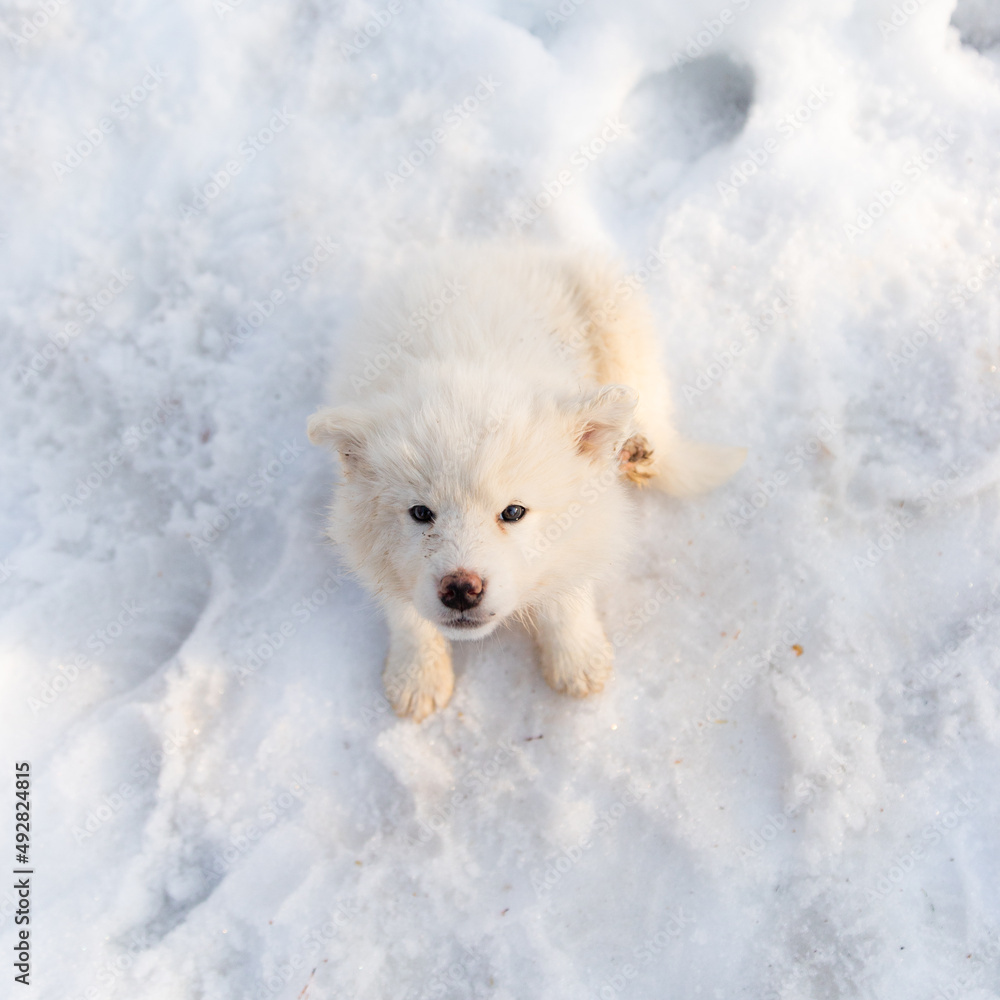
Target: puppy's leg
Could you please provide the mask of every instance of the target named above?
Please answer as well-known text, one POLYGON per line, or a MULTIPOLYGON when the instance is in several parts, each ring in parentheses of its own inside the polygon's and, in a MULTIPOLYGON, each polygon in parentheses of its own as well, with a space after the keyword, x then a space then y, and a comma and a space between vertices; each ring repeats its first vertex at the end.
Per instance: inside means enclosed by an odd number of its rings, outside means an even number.
POLYGON ((448 642, 433 625, 419 617, 411 608, 394 604, 386 609, 390 633, 390 643, 382 677, 386 696, 399 716, 413 716, 414 721, 419 722, 433 712, 446 706, 452 694, 454 679, 448 642))
POLYGON ((597 616, 592 585, 589 585, 571 594, 563 595, 540 611, 536 620, 537 639, 543 675, 552 689, 579 697, 601 690, 613 668, 613 650, 605 635, 597 616))

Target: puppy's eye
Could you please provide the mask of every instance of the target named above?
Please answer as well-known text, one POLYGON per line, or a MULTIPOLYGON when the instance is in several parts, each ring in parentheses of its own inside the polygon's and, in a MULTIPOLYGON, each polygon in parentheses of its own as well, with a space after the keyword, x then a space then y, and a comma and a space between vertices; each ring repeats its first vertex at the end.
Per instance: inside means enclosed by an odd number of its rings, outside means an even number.
POLYGON ((506 522, 515 522, 520 520, 526 514, 526 508, 520 505, 512 504, 504 509, 500 515, 501 519, 506 522))
POLYGON ((415 505, 409 509, 409 513, 414 520, 421 523, 429 523, 434 521, 435 513, 425 506, 421 505, 415 505))

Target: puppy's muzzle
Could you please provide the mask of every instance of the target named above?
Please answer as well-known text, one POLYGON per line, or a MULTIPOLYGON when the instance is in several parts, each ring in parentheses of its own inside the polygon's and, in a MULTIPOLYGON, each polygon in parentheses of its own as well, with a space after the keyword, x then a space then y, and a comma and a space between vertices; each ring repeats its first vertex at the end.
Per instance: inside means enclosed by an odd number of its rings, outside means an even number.
POLYGON ((461 569, 442 578, 438 590, 438 597, 445 607, 458 611, 464 611, 476 607, 482 600, 485 590, 485 584, 480 575, 461 569))

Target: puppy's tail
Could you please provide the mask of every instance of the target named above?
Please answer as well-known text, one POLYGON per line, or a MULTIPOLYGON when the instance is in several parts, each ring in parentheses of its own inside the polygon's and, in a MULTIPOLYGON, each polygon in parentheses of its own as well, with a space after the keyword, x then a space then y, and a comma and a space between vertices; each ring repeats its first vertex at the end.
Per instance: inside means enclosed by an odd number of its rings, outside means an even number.
POLYGON ((729 479, 745 463, 747 448, 718 445, 688 440, 674 436, 665 446, 661 445, 653 456, 650 484, 670 495, 677 496, 688 496, 709 492, 729 479))

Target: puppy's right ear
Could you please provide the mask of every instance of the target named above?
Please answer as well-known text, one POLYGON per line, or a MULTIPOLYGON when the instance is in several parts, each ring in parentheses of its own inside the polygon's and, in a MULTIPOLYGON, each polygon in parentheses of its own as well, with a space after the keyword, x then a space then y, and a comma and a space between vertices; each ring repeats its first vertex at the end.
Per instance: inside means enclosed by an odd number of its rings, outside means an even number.
POLYGON ((631 424, 638 399, 636 392, 627 386, 612 384, 603 386, 584 400, 577 410, 575 433, 577 451, 589 457, 602 459, 612 456, 629 436, 631 424))
POLYGON ((367 415, 354 407, 326 407, 319 410, 310 417, 307 424, 307 434, 311 443, 331 447, 337 451, 345 474, 362 473, 367 467, 365 452, 365 441, 369 425, 367 415))

